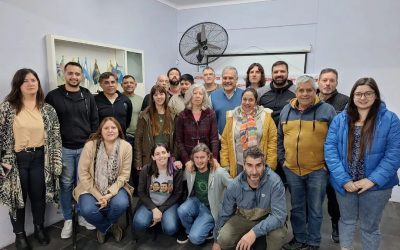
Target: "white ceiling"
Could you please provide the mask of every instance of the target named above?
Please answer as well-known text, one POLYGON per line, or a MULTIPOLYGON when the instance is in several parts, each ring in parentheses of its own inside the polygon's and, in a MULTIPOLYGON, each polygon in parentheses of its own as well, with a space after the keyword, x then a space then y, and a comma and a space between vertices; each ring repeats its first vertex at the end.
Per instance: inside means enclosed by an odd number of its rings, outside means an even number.
POLYGON ((208 7, 226 5, 237 4, 246 3, 257 2, 268 1, 272 1, 270 0, 156 0, 176 9, 180 10, 185 9, 208 7))

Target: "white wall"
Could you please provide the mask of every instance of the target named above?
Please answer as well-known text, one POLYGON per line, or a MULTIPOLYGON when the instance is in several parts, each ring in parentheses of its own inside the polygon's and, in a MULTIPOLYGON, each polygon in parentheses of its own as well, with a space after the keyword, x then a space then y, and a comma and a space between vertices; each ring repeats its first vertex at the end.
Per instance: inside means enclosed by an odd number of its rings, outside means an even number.
MULTIPOLYGON (((400 77, 400 59, 397 55, 400 50, 400 17, 397 12, 400 8, 400 2, 395 0, 380 1, 374 0, 338 0, 334 1, 324 0, 277 0, 273 1, 184 10, 178 12, 178 43, 184 31, 194 24, 205 21, 215 22, 221 25, 227 30, 229 37, 229 43, 226 53, 255 52, 259 52, 271 50, 305 48, 311 45, 313 50, 309 55, 307 66, 307 73, 318 73, 323 67, 332 67, 339 70, 339 90, 349 95, 351 87, 358 78, 365 76, 372 76, 377 80, 385 101, 390 109, 400 115, 400 108, 396 96, 400 90, 397 81, 400 77)), ((192 72, 197 71, 197 67, 186 63, 177 52, 182 72, 192 72)))
MULTIPOLYGON (((274 1, 184 10, 178 12, 178 32, 177 43, 185 31, 194 24, 205 21, 215 22, 221 25, 227 30, 229 37, 229 44, 225 53, 258 52, 274 50, 304 48, 311 44, 312 48, 307 65, 307 73, 318 73, 322 68, 329 67, 336 68, 339 72, 339 91, 348 95, 353 85, 357 79, 366 76, 374 77, 378 84, 383 98, 389 109, 400 115, 399 95, 400 91, 400 56, 400 16, 398 12, 400 8, 400 1, 394 0, 381 1, 375 0, 301 0, 295 1, 287 0, 274 1)), ((197 67, 186 63, 177 52, 182 72, 197 72, 197 67)), ((400 188, 395 186, 392 199, 400 203, 400 188)))
MULTIPOLYGON (((0 101, 10 92, 10 80, 17 69, 24 67, 33 68, 38 74, 47 93, 48 88, 47 65, 45 39, 45 34, 52 34, 126 47, 144 50, 145 76, 147 90, 155 81, 158 74, 165 73, 168 68, 175 65, 177 45, 176 41, 177 27, 177 10, 153 0, 121 0, 117 1, 95 0, 71 0, 67 1, 59 0, 1 0, 0 5, 0 57, 2 62, 0 73, 0 101)), ((4 206, 0 206, 0 249, 14 241, 11 224, 8 217, 7 210, 4 206)), ((57 209, 48 207, 46 217, 46 225, 61 219, 61 214, 57 214, 57 209)), ((33 232, 31 216, 27 216, 27 233, 33 232)))

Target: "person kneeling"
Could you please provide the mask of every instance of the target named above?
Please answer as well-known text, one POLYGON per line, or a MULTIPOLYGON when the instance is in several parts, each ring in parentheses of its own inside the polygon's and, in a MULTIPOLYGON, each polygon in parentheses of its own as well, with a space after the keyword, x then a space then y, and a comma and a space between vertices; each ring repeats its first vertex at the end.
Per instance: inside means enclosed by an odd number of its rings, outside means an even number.
POLYGON ((224 249, 266 249, 265 244, 266 242, 268 249, 281 249, 286 232, 284 226, 287 214, 286 210, 285 189, 280 177, 267 166, 264 165, 264 155, 258 147, 250 147, 244 154, 244 171, 239 174, 230 184, 225 192, 222 207, 214 231, 214 241, 213 250, 224 249), (267 234, 267 242, 264 240, 267 234), (261 243, 262 247, 257 243, 261 243))
POLYGON ((124 136, 121 127, 116 119, 111 117, 105 117, 101 123, 98 129, 89 139, 82 151, 78 166, 78 171, 79 181, 77 186, 74 191, 74 198, 77 200, 81 215, 91 224, 97 228, 97 238, 99 243, 104 243, 106 239, 106 234, 110 231, 117 242, 121 241, 123 234, 121 227, 115 223, 118 219, 129 206, 130 198, 133 192, 133 188, 128 183, 130 175, 132 158, 132 149, 130 144, 124 140, 124 136))
POLYGON ((133 220, 133 230, 135 233, 145 231, 159 223, 161 223, 162 231, 169 236, 175 235, 179 228, 179 219, 177 214, 178 202, 182 194, 182 171, 174 169, 173 157, 170 155, 170 151, 167 145, 162 143, 156 143, 151 150, 151 156, 153 160, 150 164, 144 166, 140 173, 138 189, 139 202, 133 220))
POLYGON ((209 148, 205 144, 201 143, 193 147, 191 159, 194 163, 194 167, 190 170, 186 167, 184 177, 187 181, 188 192, 189 196, 183 204, 178 209, 178 215, 186 231, 186 234, 178 236, 177 242, 181 244, 186 243, 188 239, 195 245, 199 245, 205 242, 205 241, 211 234, 221 206, 221 202, 225 189, 232 180, 226 169, 214 166, 213 156, 209 148))

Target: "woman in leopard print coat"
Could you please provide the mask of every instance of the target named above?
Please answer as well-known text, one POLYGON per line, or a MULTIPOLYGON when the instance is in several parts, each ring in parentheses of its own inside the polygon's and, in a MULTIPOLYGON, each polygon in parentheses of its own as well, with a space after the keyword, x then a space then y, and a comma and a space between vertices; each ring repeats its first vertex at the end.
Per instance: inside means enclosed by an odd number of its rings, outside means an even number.
POLYGON ((16 244, 18 249, 26 249, 27 246, 21 245, 21 241, 18 241, 18 237, 22 238, 22 244, 27 243, 23 226, 24 220, 26 196, 30 196, 35 227, 35 236, 44 246, 49 240, 43 233, 44 203, 57 203, 59 191, 59 176, 62 170, 61 149, 61 139, 57 115, 54 108, 44 102, 44 96, 37 73, 30 69, 21 69, 16 72, 12 81, 11 91, 0 106, 0 163, 5 166, 11 166, 11 171, 6 175, 2 166, 0 170, 0 203, 8 206, 12 223, 17 237, 16 244), (35 198, 40 207, 33 205, 35 198), (33 171, 39 171, 39 175, 34 176, 33 171), (34 193, 38 190, 44 190, 41 194, 34 193), (40 144, 31 145, 33 140, 40 144), (38 163, 32 163, 38 159, 38 163))

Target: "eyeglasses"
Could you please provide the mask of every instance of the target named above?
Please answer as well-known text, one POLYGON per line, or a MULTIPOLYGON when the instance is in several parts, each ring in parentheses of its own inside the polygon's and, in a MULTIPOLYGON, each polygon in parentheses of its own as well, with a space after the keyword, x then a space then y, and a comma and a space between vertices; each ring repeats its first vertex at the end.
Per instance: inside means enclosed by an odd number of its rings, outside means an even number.
POLYGON ((372 98, 373 96, 374 98, 375 92, 373 91, 370 91, 366 92, 363 93, 359 92, 354 93, 354 98, 359 99, 363 98, 361 97, 363 96, 368 99, 372 98))

